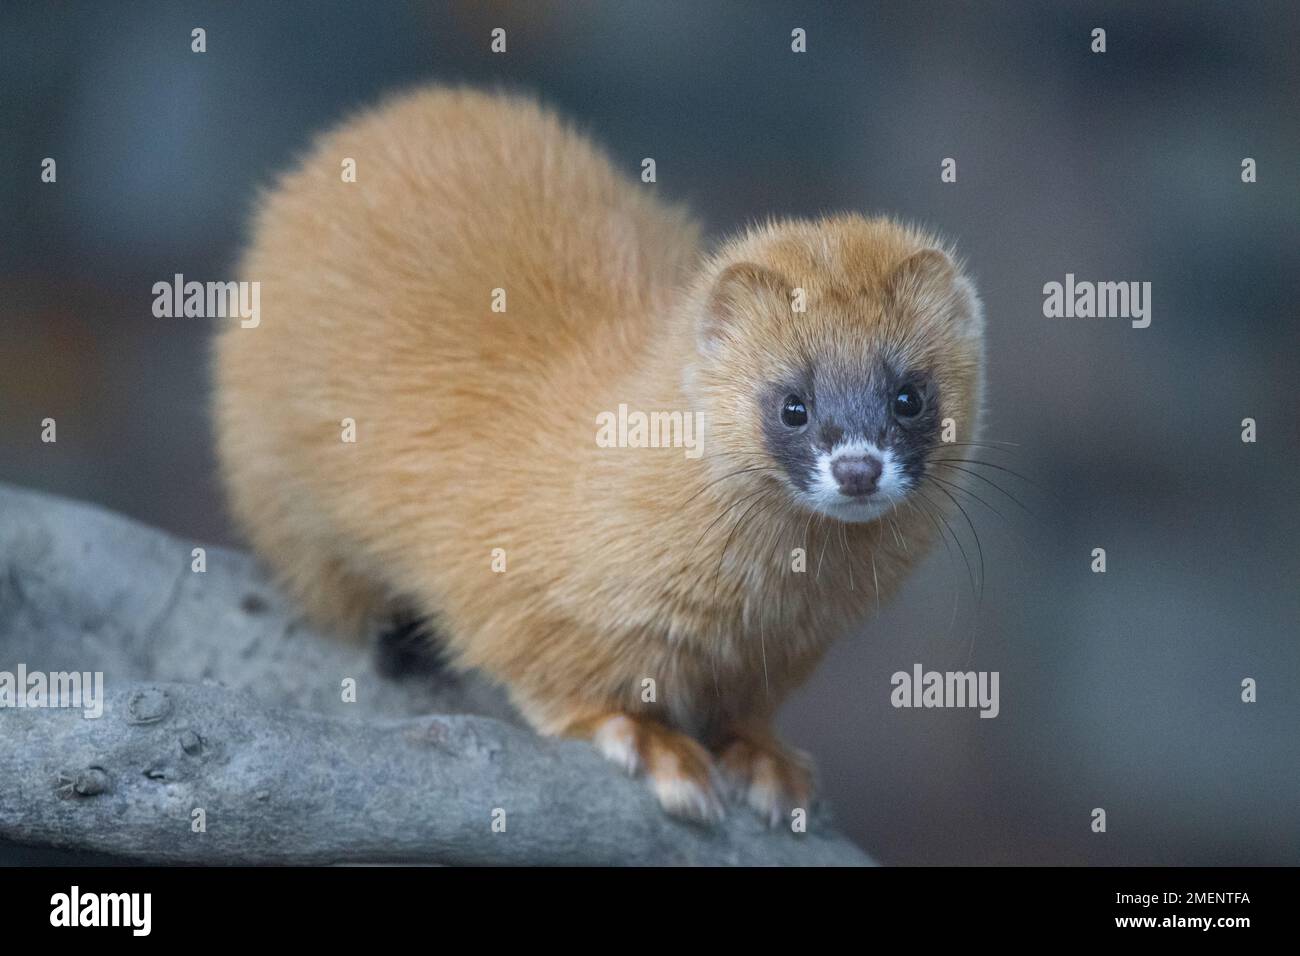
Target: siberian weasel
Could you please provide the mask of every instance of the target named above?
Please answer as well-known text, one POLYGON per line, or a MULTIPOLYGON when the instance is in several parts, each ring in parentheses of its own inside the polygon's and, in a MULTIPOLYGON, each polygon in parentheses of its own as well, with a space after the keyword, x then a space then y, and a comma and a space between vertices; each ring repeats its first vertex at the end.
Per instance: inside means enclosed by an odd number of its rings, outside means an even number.
POLYGON ((585 737, 627 770, 643 772, 668 812, 705 821, 722 815, 725 782, 773 823, 812 797, 808 761, 776 739, 770 725, 780 701, 809 674, 831 640, 865 620, 933 544, 948 497, 930 478, 945 421, 965 440, 975 432, 982 373, 982 312, 969 280, 933 237, 890 221, 849 215, 757 226, 704 255, 694 222, 618 169, 586 138, 529 99, 434 87, 397 97, 335 129, 261 201, 241 275, 262 284, 262 321, 257 328, 228 327, 215 342, 218 447, 233 511, 260 555, 318 624, 352 633, 401 611, 430 618, 457 667, 478 668, 504 684, 521 713, 541 733, 585 737), (697 447, 609 447, 598 432, 621 408, 695 426, 697 447), (355 183, 340 175, 344 159, 356 160, 355 183))

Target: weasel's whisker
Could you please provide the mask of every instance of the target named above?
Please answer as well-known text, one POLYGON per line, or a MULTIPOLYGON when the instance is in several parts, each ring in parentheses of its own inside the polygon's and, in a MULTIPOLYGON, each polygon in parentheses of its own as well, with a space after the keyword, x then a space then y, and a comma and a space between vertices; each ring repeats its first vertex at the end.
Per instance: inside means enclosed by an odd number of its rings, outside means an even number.
MULTIPOLYGON (((824 558, 827 540, 824 536, 819 554, 817 570, 815 574, 815 581, 819 582, 822 563, 824 558)), ((824 518, 819 511, 818 516, 818 528, 820 533, 824 523, 824 518)))
MULTIPOLYGON (((717 569, 715 573, 713 593, 716 601, 717 588, 720 581, 726 553, 732 541, 741 527, 745 523, 746 519, 756 507, 765 502, 766 498, 760 496, 742 512, 732 527, 724 543, 720 553, 717 569)), ((764 489, 765 494, 773 489, 764 489)))
POLYGON ((1008 517, 979 495, 963 485, 960 481, 949 481, 934 474, 927 475, 937 482, 941 482, 954 491, 958 491, 968 496, 999 518, 1003 523, 1002 528, 1009 532, 1014 539, 1016 554, 1022 568, 1026 559, 1026 549, 1032 549, 1031 543, 1008 517))
POLYGON ((1014 453, 1009 449, 1022 447, 1020 443, 1005 441, 978 441, 973 440, 961 442, 940 442, 936 447, 944 448, 961 447, 974 447, 987 448, 1010 454, 1014 453))
POLYGON ((776 468, 769 466, 756 466, 739 469, 714 479, 710 481, 685 500, 684 504, 688 503, 723 481, 745 474, 760 472, 779 472, 776 468))
POLYGON ((985 562, 981 543, 976 528, 968 513, 955 496, 948 492, 942 483, 933 475, 928 475, 931 479, 935 479, 935 487, 946 495, 962 515, 970 530, 977 550, 980 573, 979 578, 979 589, 977 599, 977 609, 982 608, 985 577, 985 562))
MULTIPOLYGON (((941 527, 942 514, 936 521, 936 507, 929 499, 921 495, 922 501, 916 503, 916 509, 930 520, 943 544, 946 553, 951 561, 953 557, 953 551, 948 539, 950 535, 955 539, 955 535, 944 520, 941 527)), ((947 635, 951 636, 955 628, 955 624, 960 601, 960 587, 954 582, 953 592, 954 602, 947 635)))
POLYGON ((852 556, 849 549, 847 541, 847 537, 844 524, 841 522, 838 529, 842 552, 845 556, 849 577, 849 589, 854 590, 852 562, 852 556))
POLYGON ((904 540, 892 515, 888 512, 883 516, 888 522, 895 540, 905 553, 908 549, 904 540))
POLYGON ((816 512, 809 510, 803 533, 803 548, 806 561, 808 549, 808 536, 813 517, 815 516, 816 512))
POLYGON ((967 571, 971 587, 972 596, 976 596, 977 592, 974 574, 965 548, 960 538, 955 532, 943 514, 941 509, 926 497, 919 486, 913 490, 917 494, 924 498, 935 508, 938 519, 948 531, 957 547, 967 571))
POLYGON ((688 559, 699 546, 712 528, 732 510, 739 505, 753 498, 772 490, 768 488, 764 488, 738 499, 727 507, 716 517, 710 523, 706 528, 688 554, 688 559))
POLYGON ((1053 491, 1013 468, 976 458, 941 458, 929 459, 933 463, 962 464, 991 468, 1006 473, 1015 477, 1051 498, 1058 504, 1064 504, 1058 495, 1053 491))
POLYGON ((930 473, 927 477, 946 486, 952 490, 959 491, 983 506, 997 517, 1010 525, 1009 521, 1004 514, 981 497, 958 481, 941 478, 936 474, 930 473))
POLYGON ((1017 497, 995 482, 983 475, 963 466, 949 463, 945 461, 940 461, 935 464, 940 464, 949 469, 962 472, 985 483, 992 487, 1010 500, 1029 516, 1041 521, 1037 514, 1022 503, 1017 497))

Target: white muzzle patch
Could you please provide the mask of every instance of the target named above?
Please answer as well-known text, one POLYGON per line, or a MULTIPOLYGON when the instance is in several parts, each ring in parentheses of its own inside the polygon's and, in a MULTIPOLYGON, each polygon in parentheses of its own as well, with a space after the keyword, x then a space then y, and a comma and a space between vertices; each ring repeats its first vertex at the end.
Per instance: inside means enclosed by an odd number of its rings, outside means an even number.
POLYGON ((891 450, 879 448, 874 442, 856 440, 837 444, 830 452, 820 454, 815 467, 811 489, 803 495, 809 505, 818 511, 841 521, 863 523, 878 519, 898 503, 910 487, 910 482, 891 450), (872 456, 880 461, 881 469, 874 492, 864 496, 855 496, 844 493, 832 472, 832 466, 836 459, 843 457, 852 458, 872 456))

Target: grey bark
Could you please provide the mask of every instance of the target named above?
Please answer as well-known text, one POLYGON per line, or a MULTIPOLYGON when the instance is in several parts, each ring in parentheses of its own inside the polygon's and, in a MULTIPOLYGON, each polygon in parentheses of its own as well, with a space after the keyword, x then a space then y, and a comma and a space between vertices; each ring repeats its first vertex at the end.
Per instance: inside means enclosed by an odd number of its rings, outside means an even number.
POLYGON ((582 742, 542 739, 525 729, 497 689, 472 676, 421 674, 395 680, 382 675, 372 649, 311 634, 246 554, 206 547, 206 572, 191 571, 193 544, 85 504, 0 485, 0 672, 104 672, 105 706, 97 720, 71 708, 0 708, 0 843, 94 851, 147 862, 230 863, 657 864, 856 865, 871 861, 829 826, 826 808, 814 808, 806 833, 767 829, 744 807, 734 806, 721 826, 706 828, 669 819, 641 781, 628 779, 582 742), (345 703, 342 687, 346 678, 355 680, 356 701, 345 703))

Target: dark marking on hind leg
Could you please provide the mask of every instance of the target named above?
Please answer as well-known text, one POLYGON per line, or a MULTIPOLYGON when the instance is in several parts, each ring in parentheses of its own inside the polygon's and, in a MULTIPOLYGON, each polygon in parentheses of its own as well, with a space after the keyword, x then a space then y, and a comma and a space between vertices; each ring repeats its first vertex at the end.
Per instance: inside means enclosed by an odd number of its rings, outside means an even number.
POLYGON ((403 613, 394 617, 390 626, 380 632, 376 654, 376 667, 383 676, 394 679, 420 675, 442 674, 447 670, 449 661, 432 621, 429 617, 403 613))

